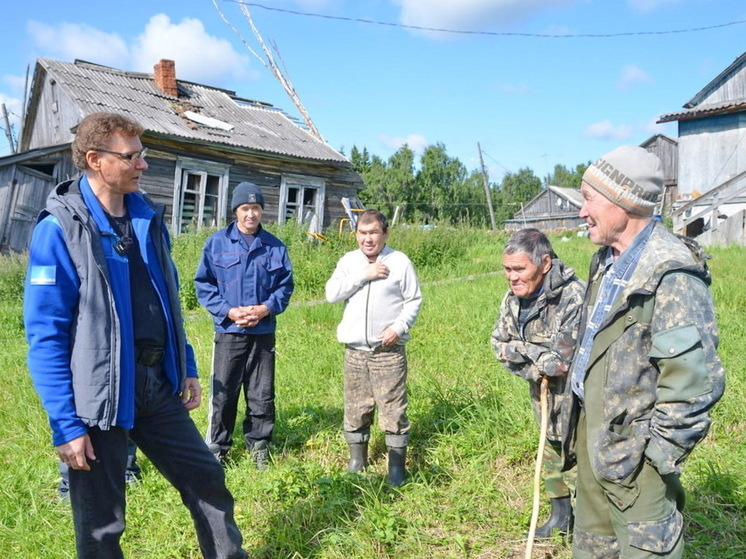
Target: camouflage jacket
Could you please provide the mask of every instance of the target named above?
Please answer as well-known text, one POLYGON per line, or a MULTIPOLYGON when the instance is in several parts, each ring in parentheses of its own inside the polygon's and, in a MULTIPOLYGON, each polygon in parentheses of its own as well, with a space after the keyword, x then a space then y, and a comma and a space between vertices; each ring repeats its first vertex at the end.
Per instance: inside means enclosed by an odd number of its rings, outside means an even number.
POLYGON ((549 377, 550 418, 547 439, 560 441, 566 422, 566 412, 570 409, 565 406, 568 369, 574 353, 586 284, 575 275, 573 268, 566 267, 560 259, 554 259, 550 270, 545 277, 542 292, 533 304, 522 330, 519 325, 520 300, 509 289, 503 299, 499 315, 491 336, 491 342, 496 356, 509 371, 529 381, 535 413, 539 419, 539 392, 538 381, 543 374, 549 377))
MULTIPOLYGON (((680 465, 698 442, 706 436, 710 423, 709 411, 724 393, 725 372, 717 354, 718 334, 713 301, 709 290, 710 276, 702 251, 691 241, 689 247, 661 224, 656 224, 642 253, 634 273, 604 320, 595 336, 585 377, 585 398, 583 403, 587 420, 587 450, 596 478, 624 502, 630 503, 636 497, 634 480, 643 460, 647 460, 662 475, 680 473, 680 465)), ((605 248, 597 253, 592 262, 584 312, 595 298, 602 278, 599 268, 605 248)), ((570 428, 565 442, 566 468, 573 463, 579 402, 576 397, 570 428)))

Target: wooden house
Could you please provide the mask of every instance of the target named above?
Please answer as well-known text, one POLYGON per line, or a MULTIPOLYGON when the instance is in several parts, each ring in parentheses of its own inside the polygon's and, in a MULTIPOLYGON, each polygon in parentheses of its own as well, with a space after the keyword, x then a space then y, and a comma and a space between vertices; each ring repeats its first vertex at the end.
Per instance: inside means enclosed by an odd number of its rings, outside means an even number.
POLYGON ((678 122, 678 194, 673 213, 674 230, 693 236, 708 233, 699 240, 704 244, 738 242, 743 244, 746 203, 746 52, 725 69, 684 105, 682 110, 660 116, 658 122, 678 122))
POLYGON ((671 215, 672 208, 674 201, 678 199, 678 142, 675 140, 663 134, 658 134, 651 137, 641 144, 640 147, 644 148, 650 152, 654 153, 659 159, 663 168, 664 179, 663 192, 658 207, 657 212, 666 218, 671 215))
POLYGON ((510 219, 504 221, 504 229, 512 231, 528 227, 533 227, 543 231, 550 230, 559 230, 579 228, 586 220, 578 218, 578 212, 583 202, 579 189, 554 186, 549 186, 527 203, 510 219))
POLYGON ((175 235, 193 228, 222 226, 231 219, 229 202, 233 187, 243 181, 253 181, 262 188, 266 202, 263 221, 284 223, 295 220, 314 234, 346 217, 341 198, 355 197, 364 184, 348 159, 271 104, 239 97, 236 92, 177 79, 174 62, 166 59, 155 65, 153 74, 130 72, 81 61, 70 63, 38 58, 36 65, 17 153, 0 159, 0 250, 26 250, 37 215, 53 185, 80 173, 72 164, 70 147, 77 125, 84 116, 100 110, 126 114, 146 127, 141 141, 148 150, 148 167, 140 185, 155 201, 166 206, 166 214, 175 235))
MULTIPOLYGON (((509 230, 516 230, 527 227, 534 227, 543 231, 573 229, 585 226, 585 219, 578 218, 578 212, 583 203, 583 199, 579 189, 553 186, 549 186, 526 204, 508 220, 504 221, 504 229, 509 230)), ((671 202, 675 199, 677 182, 677 141, 661 134, 651 137, 639 146, 657 155, 661 161, 664 173, 664 190, 658 205, 658 210, 666 216, 670 213, 671 202)))

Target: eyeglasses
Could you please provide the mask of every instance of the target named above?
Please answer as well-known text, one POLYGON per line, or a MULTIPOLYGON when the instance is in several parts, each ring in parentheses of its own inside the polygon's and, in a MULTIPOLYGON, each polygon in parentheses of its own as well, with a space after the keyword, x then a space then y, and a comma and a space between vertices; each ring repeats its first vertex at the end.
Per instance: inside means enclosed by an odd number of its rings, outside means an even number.
POLYGON ((134 162, 139 159, 145 159, 147 155, 147 148, 143 148, 143 149, 137 152, 131 153, 124 153, 97 148, 94 148, 94 152, 95 151, 116 155, 129 162, 135 163, 134 162))

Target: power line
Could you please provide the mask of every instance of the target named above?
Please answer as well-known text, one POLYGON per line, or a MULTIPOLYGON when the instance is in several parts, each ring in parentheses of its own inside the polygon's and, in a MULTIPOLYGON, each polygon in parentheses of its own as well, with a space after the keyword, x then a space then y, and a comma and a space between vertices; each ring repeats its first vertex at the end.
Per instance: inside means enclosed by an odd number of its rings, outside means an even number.
POLYGON ((611 38, 635 36, 679 34, 705 31, 744 24, 746 20, 740 20, 707 26, 681 29, 654 31, 641 31, 600 34, 596 33, 554 34, 516 32, 502 32, 467 30, 460 30, 419 26, 365 19, 306 12, 266 6, 262 4, 247 2, 240 0, 224 0, 226 1, 271 11, 301 16, 385 26, 405 29, 467 35, 501 36, 514 37, 547 38, 555 39, 576 38, 611 38))

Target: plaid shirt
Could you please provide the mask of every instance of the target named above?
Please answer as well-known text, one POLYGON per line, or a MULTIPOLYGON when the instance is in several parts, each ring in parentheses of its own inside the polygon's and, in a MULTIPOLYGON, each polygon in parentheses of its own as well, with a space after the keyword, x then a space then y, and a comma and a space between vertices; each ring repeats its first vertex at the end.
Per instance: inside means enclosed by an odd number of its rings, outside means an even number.
POLYGON ((584 382, 587 367, 593 345, 594 338, 615 302, 634 272, 643 249, 649 238, 654 226, 653 220, 636 236, 630 246, 614 260, 612 248, 607 247, 605 262, 598 270, 603 277, 594 306, 588 317, 581 343, 577 350, 571 373, 571 383, 573 392, 582 400, 584 399, 584 382))

